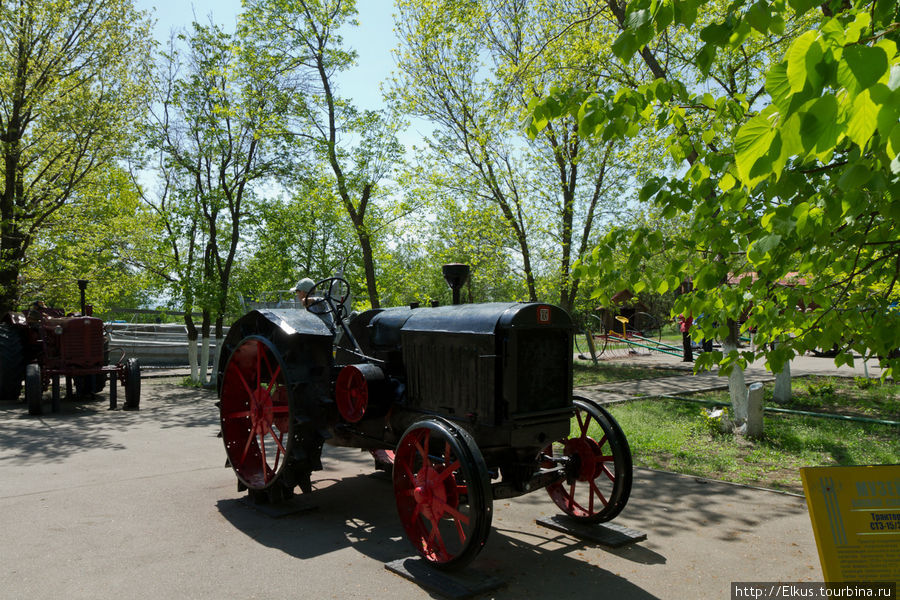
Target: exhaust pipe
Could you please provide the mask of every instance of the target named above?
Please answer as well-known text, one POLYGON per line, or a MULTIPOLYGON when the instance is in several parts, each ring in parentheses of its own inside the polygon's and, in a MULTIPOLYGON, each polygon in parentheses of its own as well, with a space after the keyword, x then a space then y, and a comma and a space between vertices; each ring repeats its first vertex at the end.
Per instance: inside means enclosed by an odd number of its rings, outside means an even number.
POLYGON ((461 304, 460 295, 461 289, 468 280, 470 269, 469 265, 458 263, 452 263, 443 265, 442 270, 443 277, 452 291, 452 302, 454 305, 461 304))
POLYGON ((80 307, 82 316, 87 316, 86 307, 86 289, 88 282, 88 280, 79 279, 77 282, 80 292, 80 307))

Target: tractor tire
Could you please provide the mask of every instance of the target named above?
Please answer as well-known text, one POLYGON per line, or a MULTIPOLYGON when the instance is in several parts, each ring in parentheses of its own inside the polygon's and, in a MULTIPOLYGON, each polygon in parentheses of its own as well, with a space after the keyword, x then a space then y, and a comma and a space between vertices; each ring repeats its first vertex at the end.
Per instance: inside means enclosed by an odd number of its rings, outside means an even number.
MULTIPOLYGON (((104 390, 106 385, 107 376, 104 374, 96 374, 92 375, 86 375, 73 377, 76 397, 80 399, 90 398, 104 390)), ((109 344, 108 340, 104 339, 104 356, 103 365, 109 365, 109 344)))
POLYGON ((43 415, 42 398, 43 393, 40 366, 33 363, 26 365, 25 388, 25 393, 29 415, 43 415))
POLYGON ((20 394, 25 373, 23 361, 23 350, 22 341, 16 328, 3 322, 0 326, 0 401, 17 401, 20 394))
POLYGON ((140 366, 137 358, 131 358, 126 361, 125 368, 125 380, 124 384, 125 390, 125 402, 123 406, 123 410, 140 410, 141 373, 140 366))
POLYGON ((106 376, 102 375, 94 375, 86 375, 74 377, 75 394, 79 399, 89 398, 105 389, 106 376))

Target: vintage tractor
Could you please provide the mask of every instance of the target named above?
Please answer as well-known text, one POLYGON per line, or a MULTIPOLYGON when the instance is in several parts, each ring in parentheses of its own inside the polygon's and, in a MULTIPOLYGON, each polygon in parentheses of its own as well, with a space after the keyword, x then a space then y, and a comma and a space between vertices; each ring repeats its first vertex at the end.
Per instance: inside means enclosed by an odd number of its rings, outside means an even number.
POLYGON ((51 387, 51 410, 56 413, 60 407, 60 377, 66 377, 67 394, 71 395, 73 383, 77 395, 83 396, 101 391, 108 376, 110 382, 109 409, 117 408, 117 382, 121 382, 125 392, 124 410, 138 410, 140 402, 140 367, 136 358, 122 359, 116 364, 108 365, 108 339, 101 319, 93 317, 90 305, 85 304, 86 281, 78 280, 81 296, 81 314, 65 315, 62 310, 44 307, 40 302, 22 313, 8 313, 0 319, 0 400, 15 400, 19 397, 24 379, 25 398, 30 415, 43 415, 43 393, 51 387))
POLYGON ((318 297, 306 310, 253 310, 236 321, 225 340, 218 372, 220 422, 228 463, 237 475, 238 488, 260 502, 278 502, 293 495, 295 487, 311 492, 311 472, 322 469, 321 455, 324 444, 362 448, 391 458, 394 493, 402 526, 413 547, 432 566, 449 569, 467 565, 483 547, 491 528, 493 501, 545 488, 556 505, 573 520, 591 523, 607 521, 619 514, 629 498, 632 478, 631 452, 622 429, 601 405, 572 395, 572 321, 563 309, 543 303, 458 304, 459 290, 468 275, 467 265, 445 265, 444 274, 453 291, 454 305, 440 307, 369 309, 346 322, 343 307, 350 289, 345 279, 330 278, 317 283, 318 297))

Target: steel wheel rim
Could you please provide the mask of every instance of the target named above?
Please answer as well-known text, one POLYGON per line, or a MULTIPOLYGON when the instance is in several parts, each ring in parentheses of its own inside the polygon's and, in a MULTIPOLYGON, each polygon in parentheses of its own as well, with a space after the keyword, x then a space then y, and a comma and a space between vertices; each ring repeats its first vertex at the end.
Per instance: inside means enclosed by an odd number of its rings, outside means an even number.
POLYGON ((233 352, 224 371, 220 404, 220 418, 224 442, 229 461, 239 480, 250 489, 257 490, 268 488, 277 480, 286 464, 292 442, 289 395, 281 357, 268 340, 254 335, 243 340, 233 352))
POLYGON ((396 502, 401 521, 408 538, 420 555, 435 566, 450 567, 467 563, 483 545, 489 529, 489 510, 483 506, 484 496, 464 447, 446 432, 425 425, 412 428, 403 436, 396 452, 393 472, 396 502))
POLYGON ((575 475, 571 481, 558 482, 547 487, 547 491, 555 504, 567 514, 575 519, 595 522, 608 520, 616 516, 622 509, 627 501, 631 485, 631 468, 630 451, 621 430, 596 407, 576 399, 575 410, 574 434, 547 447, 544 452, 549 456, 567 456, 575 460, 575 475), (596 439, 589 434, 599 428, 601 436, 596 439))

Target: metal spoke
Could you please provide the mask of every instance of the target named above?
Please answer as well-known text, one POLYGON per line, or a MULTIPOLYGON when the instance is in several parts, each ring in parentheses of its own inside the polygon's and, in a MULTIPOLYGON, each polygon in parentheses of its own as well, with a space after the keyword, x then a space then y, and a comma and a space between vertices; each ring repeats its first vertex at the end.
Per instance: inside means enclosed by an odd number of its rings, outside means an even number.
POLYGON ((264 481, 268 483, 269 475, 269 470, 266 457, 265 445, 264 434, 260 432, 259 437, 260 437, 259 444, 263 469, 263 473, 264 481))
POLYGON ((244 377, 242 371, 235 365, 237 364, 232 363, 233 368, 232 370, 236 372, 248 395, 248 396, 253 397, 253 390, 251 389, 249 384, 244 377))
POLYGON ((593 513, 593 494, 595 493, 599 497, 601 502, 604 506, 608 505, 608 501, 605 497, 601 491, 597 486, 594 481, 590 482, 591 491, 590 512, 593 513))
POLYGON ((457 521, 465 524, 469 524, 469 517, 458 510, 452 507, 445 502, 439 499, 435 499, 435 502, 443 513, 451 514, 457 521))
POLYGON ((615 474, 611 471, 610 470, 606 464, 602 464, 602 471, 611 482, 615 482, 615 474))
POLYGON ((243 463, 247 456, 250 446, 251 442, 256 438, 251 431, 248 435, 247 441, 243 450, 241 458, 240 463, 243 463))
POLYGON ((455 462, 448 466, 442 471, 438 475, 437 481, 440 482, 446 479, 453 474, 456 470, 460 468, 460 463, 458 459, 455 462))
POLYGON ((271 425, 269 427, 269 431, 271 435, 277 446, 275 459, 274 463, 273 470, 277 471, 281 456, 286 455, 286 451, 282 443, 284 432, 282 432, 277 438, 275 431, 271 425))
POLYGON ((250 410, 245 411, 237 411, 233 412, 223 415, 223 419, 241 418, 250 417, 250 410))

